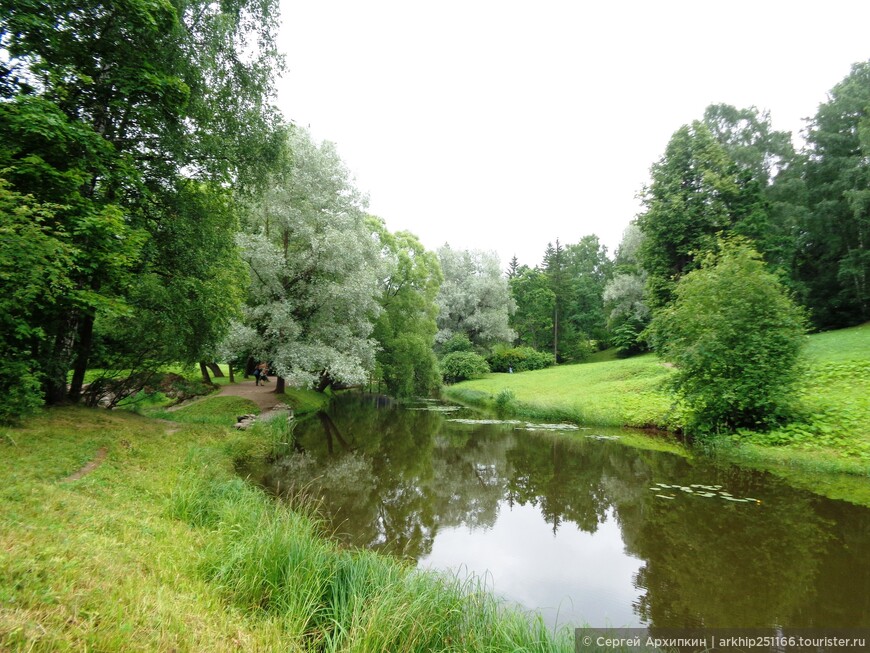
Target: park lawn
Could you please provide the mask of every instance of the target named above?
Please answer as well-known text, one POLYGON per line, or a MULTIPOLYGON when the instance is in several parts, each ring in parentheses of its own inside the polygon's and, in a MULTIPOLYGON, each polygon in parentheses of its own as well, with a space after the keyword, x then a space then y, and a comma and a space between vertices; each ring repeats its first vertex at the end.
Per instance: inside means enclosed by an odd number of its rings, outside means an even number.
POLYGON ((526 417, 572 421, 579 424, 649 428, 677 427, 679 411, 663 385, 671 371, 653 353, 627 359, 581 364, 563 365, 542 370, 510 374, 492 374, 445 388, 445 396, 462 402, 485 406, 493 403, 498 394, 506 390, 513 394, 517 413, 526 417))
MULTIPOLYGON (((713 448, 720 456, 777 473, 810 490, 870 506, 870 323, 856 327, 811 335, 804 350, 804 377, 794 399, 796 417, 787 425, 767 433, 743 431, 719 439, 713 448)), ((449 399, 494 409, 502 392, 513 393, 508 406, 518 414, 536 418, 567 420, 578 424, 660 428, 678 432, 683 424, 683 411, 664 387, 670 371, 653 353, 628 359, 577 364, 514 374, 493 374, 445 388, 445 394, 449 399)))
POLYGON ((52 651, 75 650, 192 650, 233 651, 280 643, 280 627, 269 619, 252 619, 241 611, 229 609, 219 594, 196 569, 205 534, 168 515, 168 501, 193 443, 216 444, 227 434, 208 426, 160 422, 122 411, 68 408, 48 411, 22 428, 4 430, 0 443, 0 554, 0 650, 52 651), (104 462, 79 480, 64 481, 102 451, 106 452, 104 462))

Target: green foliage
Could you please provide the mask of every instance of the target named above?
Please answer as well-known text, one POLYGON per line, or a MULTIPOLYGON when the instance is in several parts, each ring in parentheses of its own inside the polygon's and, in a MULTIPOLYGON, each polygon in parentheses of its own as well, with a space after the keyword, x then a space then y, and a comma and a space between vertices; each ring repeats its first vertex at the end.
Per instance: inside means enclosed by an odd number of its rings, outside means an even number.
POLYGON ((455 352, 474 352, 474 346, 466 333, 456 333, 443 343, 440 347, 440 351, 444 355, 455 352))
POLYGON ((443 378, 446 383, 455 383, 459 381, 470 379, 488 373, 490 370, 486 360, 481 356, 473 352, 467 351, 454 351, 445 355, 440 361, 440 367, 443 378))
POLYGON ((854 64, 849 75, 830 91, 828 101, 820 105, 807 133, 809 154, 805 167, 805 195, 798 195, 791 200, 797 206, 798 228, 802 235, 801 244, 794 263, 794 273, 816 326, 825 329, 854 325, 870 319, 870 189, 870 61, 854 64))
POLYGON ((506 388, 499 391, 496 397, 494 403, 495 408, 498 414, 508 414, 515 408, 516 397, 512 390, 506 388))
POLYGON ((256 359, 269 361, 278 376, 292 385, 324 389, 335 382, 352 385, 365 383, 374 369, 377 344, 372 337, 374 323, 381 312, 378 287, 387 270, 365 214, 365 198, 356 187, 333 142, 316 143, 305 129, 296 128, 286 131, 287 160, 270 175, 268 188, 251 204, 243 233, 237 239, 249 271, 247 305, 243 320, 236 320, 222 348, 232 360, 247 352, 256 359))
POLYGON ((382 283, 380 302, 382 311, 374 326, 373 337, 381 345, 376 357, 380 373, 390 394, 396 397, 429 396, 440 387, 440 376, 433 347, 437 327, 436 322, 437 306, 434 302, 443 277, 435 253, 427 252, 418 239, 408 232, 390 233, 380 219, 370 217, 368 223, 382 244, 382 254, 391 272, 382 283))
MULTIPOLYGON (((35 3, 0 0, 0 171, 17 193, 33 195, 35 205, 52 208, 42 216, 42 239, 66 262, 65 279, 53 287, 54 299, 27 319, 35 336, 27 346, 42 374, 45 397, 54 403, 67 397, 67 371, 74 366, 69 399, 78 400, 94 346, 119 366, 154 369, 167 359, 190 361, 215 347, 240 299, 232 280, 239 277, 232 239, 236 217, 233 202, 257 175, 251 172, 274 160, 275 113, 269 105, 273 72, 280 65, 274 49, 277 9, 275 0, 173 3, 136 0, 116 5, 88 0, 75 4, 60 0, 35 3)), ((48 278, 53 275, 52 265, 40 266, 48 278)))
POLYGON ((679 129, 672 137, 662 158, 651 167, 652 182, 643 199, 647 210, 637 219, 644 236, 640 251, 641 264, 648 274, 648 303, 651 308, 662 308, 672 300, 674 286, 680 276, 698 267, 703 254, 715 250, 717 233, 735 233, 757 240, 766 232, 767 214, 760 184, 748 172, 740 170, 704 124, 696 121, 679 129))
POLYGON ((517 347, 509 348, 505 346, 496 346, 487 360, 492 372, 507 372, 511 369, 515 372, 542 369, 554 365, 555 361, 553 354, 546 352, 539 352, 530 347, 517 347))
POLYGON ((511 325, 516 331, 520 342, 535 349, 549 348, 552 343, 555 302, 555 294, 551 288, 548 276, 538 268, 531 269, 522 265, 509 280, 512 295, 518 308, 511 319, 511 325))
POLYGON ((617 326, 612 329, 610 336, 610 343, 616 350, 617 357, 624 358, 642 353, 648 349, 642 335, 648 324, 644 321, 627 319, 623 321, 617 326))
POLYGON ((685 275, 677 286, 675 303, 655 314, 649 330, 654 347, 663 358, 677 366, 672 385, 692 409, 693 422, 689 427, 699 434, 743 427, 762 429, 772 426, 786 416, 792 391, 799 378, 798 358, 804 339, 804 315, 787 295, 776 277, 766 269, 758 254, 742 238, 722 242, 720 255, 708 255, 701 268, 685 275))
POLYGON ((45 371, 37 360, 39 349, 47 336, 39 318, 53 311, 72 283, 70 276, 73 264, 72 247, 58 236, 57 229, 53 223, 56 207, 39 203, 33 197, 10 190, 6 181, 0 178, 0 422, 14 421, 35 411, 42 402, 40 385, 45 371))

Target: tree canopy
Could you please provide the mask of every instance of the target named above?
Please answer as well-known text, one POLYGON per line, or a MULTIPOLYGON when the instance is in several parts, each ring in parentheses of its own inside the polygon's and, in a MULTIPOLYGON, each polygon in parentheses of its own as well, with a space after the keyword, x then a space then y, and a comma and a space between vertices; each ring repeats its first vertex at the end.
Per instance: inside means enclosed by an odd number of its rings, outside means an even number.
POLYGON ((68 398, 78 399, 94 348, 100 344, 100 321, 148 322, 142 332, 169 334, 167 311, 176 315, 172 327, 185 332, 160 351, 129 351, 123 366, 142 358, 187 360, 216 345, 222 321, 201 318, 224 314, 233 291, 215 292, 212 287, 228 281, 227 277, 194 263, 182 264, 170 253, 181 234, 205 236, 188 253, 187 262, 211 257, 214 266, 229 264, 237 217, 231 203, 275 155, 278 114, 271 106, 272 80, 281 63, 274 46, 278 15, 277 1, 236 0, 217 4, 200 0, 152 3, 141 0, 113 4, 59 0, 35 3, 1 0, 0 5, 0 173, 11 192, 33 197, 34 206, 52 206, 42 214, 43 234, 69 263, 63 293, 49 292, 40 302, 44 309, 30 316, 29 343, 16 349, 31 360, 48 402, 67 398, 67 372, 74 367, 68 398), (175 310, 195 304, 198 308, 188 316, 175 310))
POLYGON ((336 382, 344 384, 362 384, 374 366, 376 346, 372 338, 373 322, 381 310, 377 300, 377 290, 382 274, 378 247, 366 220, 365 199, 355 187, 332 142, 315 143, 305 129, 295 128, 288 131, 289 163, 271 178, 268 188, 248 212, 247 226, 237 240, 251 277, 244 319, 233 328, 230 349, 245 351, 259 360, 268 361, 281 379, 280 392, 284 381, 322 389, 336 382))

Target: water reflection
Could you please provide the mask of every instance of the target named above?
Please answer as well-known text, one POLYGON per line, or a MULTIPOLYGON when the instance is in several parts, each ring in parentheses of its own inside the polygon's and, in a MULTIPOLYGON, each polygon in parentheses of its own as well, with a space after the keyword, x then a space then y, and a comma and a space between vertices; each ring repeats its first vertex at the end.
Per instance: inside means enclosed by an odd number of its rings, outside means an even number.
POLYGON ((293 449, 261 472, 262 483, 278 494, 303 488, 321 498, 338 537, 348 543, 410 558, 422 566, 475 571, 507 599, 544 612, 548 622, 628 625, 736 627, 764 626, 841 627, 870 625, 870 511, 797 491, 766 475, 624 446, 617 442, 571 434, 519 430, 509 425, 462 423, 448 420, 469 415, 377 405, 374 399, 351 397, 335 403, 330 412, 297 424, 293 449), (719 485, 729 496, 757 498, 760 502, 741 503, 690 489, 691 485, 719 485), (685 486, 664 493, 656 483, 685 486))

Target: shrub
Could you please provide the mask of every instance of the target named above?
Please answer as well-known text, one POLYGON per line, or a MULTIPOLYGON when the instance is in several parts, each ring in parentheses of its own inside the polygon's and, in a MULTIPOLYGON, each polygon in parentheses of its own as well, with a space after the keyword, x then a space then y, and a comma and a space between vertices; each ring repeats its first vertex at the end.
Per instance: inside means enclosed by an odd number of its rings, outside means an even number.
POLYGON ((484 358, 474 352, 456 351, 447 354, 440 360, 440 367, 445 383, 452 383, 473 378, 486 373, 490 371, 489 366, 484 358))
POLYGON ((444 355, 455 352, 471 352, 475 349, 467 334, 463 333, 456 333, 447 340, 441 345, 441 353, 444 355))
POLYGON ((530 347, 522 346, 512 348, 496 347, 488 359, 491 370, 495 372, 508 372, 511 368, 515 372, 542 369, 555 365, 555 359, 552 353, 540 352, 530 347))
POLYGON ((0 423, 7 424, 18 424, 24 418, 36 412, 43 403, 38 370, 38 366, 35 361, 19 360, 11 358, 0 358, 0 423))
POLYGON ((805 320, 802 310, 794 304, 777 278, 767 270, 759 254, 742 238, 722 242, 720 254, 708 256, 700 269, 688 273, 678 282, 674 303, 655 314, 649 330, 653 346, 664 359, 675 364, 674 387, 692 410, 692 429, 699 434, 742 427, 757 429, 768 427, 785 417, 788 400, 799 376, 798 359, 805 332, 805 320))

